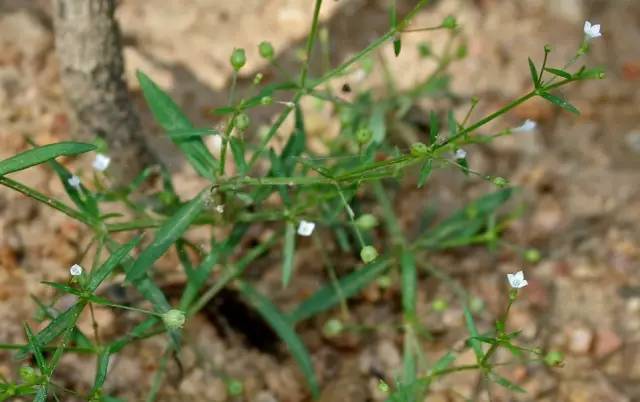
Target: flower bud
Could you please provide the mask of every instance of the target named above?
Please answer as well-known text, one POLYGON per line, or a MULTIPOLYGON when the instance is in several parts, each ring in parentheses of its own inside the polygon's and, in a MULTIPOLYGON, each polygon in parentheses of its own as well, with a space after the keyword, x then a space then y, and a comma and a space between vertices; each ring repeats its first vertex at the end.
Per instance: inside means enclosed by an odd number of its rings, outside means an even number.
POLYGON ((245 65, 246 61, 246 57, 244 49, 240 48, 235 48, 232 53, 230 58, 230 62, 235 71, 238 71, 245 65))
POLYGON ((167 328, 175 330, 176 329, 182 328, 186 320, 184 312, 180 310, 176 309, 172 309, 161 315, 163 321, 167 328))
POLYGON ((259 44, 258 49, 259 47, 259 53, 261 57, 267 60, 272 60, 274 56, 274 49, 271 43, 267 41, 264 41, 259 44))
POLYGON ((368 263, 373 261, 378 257, 378 253, 374 246, 366 246, 361 249, 360 256, 362 260, 364 263, 368 263))

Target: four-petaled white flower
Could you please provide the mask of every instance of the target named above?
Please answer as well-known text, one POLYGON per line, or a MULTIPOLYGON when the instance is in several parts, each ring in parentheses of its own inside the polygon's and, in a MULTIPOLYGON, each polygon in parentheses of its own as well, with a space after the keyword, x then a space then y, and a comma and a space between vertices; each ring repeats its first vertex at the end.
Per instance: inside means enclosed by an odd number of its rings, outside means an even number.
POLYGON ((528 282, 524 277, 523 271, 519 271, 513 274, 507 274, 507 278, 509 283, 512 288, 519 289, 527 286, 528 282))
POLYGON ((95 170, 100 172, 105 171, 108 167, 111 161, 111 158, 103 154, 97 153, 92 165, 95 170))
POLYGON ((76 277, 81 275, 83 271, 83 269, 80 265, 76 264, 75 264, 71 266, 69 271, 72 276, 76 277))
POLYGON ((75 175, 73 175, 67 179, 67 183, 72 187, 76 189, 76 190, 80 190, 80 188, 81 182, 79 177, 75 175))
POLYGON ((595 39, 593 38, 601 37, 602 35, 600 31, 601 26, 598 24, 592 25, 590 21, 585 21, 584 28, 584 32, 587 38, 590 39, 595 39))
POLYGON ((534 120, 528 119, 522 124, 522 125, 513 129, 512 131, 518 133, 530 132, 536 129, 537 125, 537 124, 534 120))
POLYGON ((302 236, 310 236, 314 230, 315 226, 315 224, 316 223, 303 220, 301 220, 298 227, 297 233, 302 236))
POLYGON ((465 150, 463 149, 457 149, 455 152, 455 158, 458 159, 462 159, 466 158, 467 154, 465 150))
POLYGON ((220 214, 224 213, 224 205, 220 204, 215 207, 216 212, 220 214))

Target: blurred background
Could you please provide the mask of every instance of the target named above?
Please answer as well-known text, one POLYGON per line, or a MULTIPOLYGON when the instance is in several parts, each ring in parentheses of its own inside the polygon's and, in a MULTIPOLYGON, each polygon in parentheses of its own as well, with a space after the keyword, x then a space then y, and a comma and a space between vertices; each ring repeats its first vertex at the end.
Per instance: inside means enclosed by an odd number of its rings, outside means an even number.
MULTIPOLYGON (((530 285, 510 318, 512 327, 521 329, 530 343, 567 354, 564 368, 516 367, 509 375, 529 392, 497 400, 595 402, 640 401, 640 98, 640 2, 636 0, 433 0, 415 19, 414 26, 435 26, 447 15, 455 15, 463 29, 468 56, 451 67, 453 91, 462 98, 480 97, 475 117, 485 115, 530 90, 527 56, 539 62, 546 43, 553 47, 549 65, 561 66, 572 57, 581 41, 584 20, 602 24, 603 37, 595 41, 584 64, 605 67, 606 80, 580 83, 562 91, 583 113, 577 117, 536 99, 511 112, 492 127, 515 127, 527 118, 539 122, 535 133, 503 138, 489 145, 466 150, 475 170, 503 176, 521 188, 520 201, 526 208, 507 235, 516 244, 541 250, 541 260, 526 265, 530 285)), ((136 69, 143 70, 174 97, 198 127, 215 127, 221 121, 209 111, 225 104, 232 71, 227 59, 235 46, 247 49, 247 65, 242 71, 240 91, 247 87, 256 73, 263 72, 267 82, 280 74, 258 56, 257 45, 264 40, 272 42, 283 70, 296 71, 313 11, 311 0, 147 0, 122 0, 115 13, 122 32, 126 79, 142 123, 141 135, 159 157, 172 168, 178 193, 191 194, 202 186, 152 121, 134 77, 136 69)), ((0 160, 27 148, 27 135, 42 144, 76 138, 77 134, 62 87, 54 44, 52 8, 47 0, 0 0, 0 160)), ((17 342, 23 337, 22 322, 32 316, 35 307, 29 295, 47 293, 39 281, 66 278, 68 266, 80 255, 85 228, 5 188, 0 190, 0 342, 17 342)), ((160 400, 231 401, 225 383, 227 377, 243 380, 247 401, 307 401, 307 392, 296 367, 287 354, 230 335, 201 316, 190 328, 182 358, 183 372, 170 375, 160 394, 160 400)), ((323 389, 322 402, 384 400, 376 386, 380 376, 390 376, 401 363, 401 350, 396 332, 382 328, 373 337, 362 331, 332 340, 321 337, 324 316, 299 328, 317 363, 323 389)), ((331 64, 337 65, 388 30, 387 0, 326 0, 322 10, 322 25, 328 28, 331 64)), ((487 326, 504 301, 504 274, 522 269, 518 261, 471 250, 467 253, 438 256, 438 264, 469 285, 468 290, 485 305, 487 326)), ((465 337, 462 311, 445 288, 433 287, 423 291, 420 310, 435 339, 427 354, 435 357, 465 337), (452 303, 442 312, 430 307, 435 297, 452 303)), ((152 338, 116 360, 117 369, 107 383, 114 394, 132 402, 144 396, 163 344, 152 338)), ((419 45, 424 42, 436 50, 444 46, 444 32, 422 32, 403 35, 403 52, 396 58, 389 43, 375 58, 386 65, 399 88, 410 88, 436 64, 420 57, 419 45)), ((445 204, 478 193, 481 186, 456 174, 436 176, 427 194, 445 204)), ((477 382, 474 375, 460 374, 437 383, 428 401, 463 401, 461 395, 472 395, 477 382)), ((392 294, 380 289, 368 289, 354 314, 393 320, 392 294)), ((65 357, 62 364, 68 387, 87 387, 93 379, 93 361, 65 357)), ((51 171, 39 166, 16 175, 20 180, 48 194, 63 197, 64 192, 51 171)), ((335 128, 332 118, 310 106, 307 115, 309 131, 320 135, 335 128)), ((369 80, 343 78, 357 93, 359 85, 384 89, 383 80, 375 75, 369 80)), ((423 192, 401 201, 410 222, 412 206, 426 203, 423 192)), ((9 354, 0 354, 0 373, 8 376, 13 369, 9 354)), ((104 326, 118 331, 117 317, 100 309, 104 326)), ((284 303, 291 302, 303 289, 288 289, 277 297, 284 303)), ((257 124, 266 124, 274 117, 267 112, 256 116, 257 124)), ((412 8, 414 1, 399 1, 402 14, 412 8)), ((77 169, 88 169, 88 160, 79 159, 77 169)), ((466 102, 456 113, 465 114, 466 102)))

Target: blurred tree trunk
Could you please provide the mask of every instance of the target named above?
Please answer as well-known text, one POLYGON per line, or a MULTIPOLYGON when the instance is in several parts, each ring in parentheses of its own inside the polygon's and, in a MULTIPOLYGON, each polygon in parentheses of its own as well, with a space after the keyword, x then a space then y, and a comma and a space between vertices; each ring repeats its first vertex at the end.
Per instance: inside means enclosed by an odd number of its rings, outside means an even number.
POLYGON ((115 174, 118 181, 127 180, 137 173, 145 165, 153 160, 140 131, 140 122, 131 102, 124 77, 124 67, 119 28, 114 18, 115 0, 53 0, 53 11, 56 47, 59 59, 62 83, 68 100, 73 108, 81 135, 99 136, 105 139, 110 147, 110 155, 113 161, 110 171, 115 174))

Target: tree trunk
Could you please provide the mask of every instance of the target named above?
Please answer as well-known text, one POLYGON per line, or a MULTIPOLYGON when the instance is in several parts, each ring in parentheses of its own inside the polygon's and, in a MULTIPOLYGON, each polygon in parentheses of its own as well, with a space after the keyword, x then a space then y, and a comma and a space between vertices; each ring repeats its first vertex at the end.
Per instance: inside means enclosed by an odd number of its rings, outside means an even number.
POLYGON ((81 135, 99 136, 105 139, 109 145, 112 162, 110 169, 118 181, 128 180, 153 159, 140 132, 140 122, 131 102, 124 77, 124 68, 119 29, 114 17, 115 0, 53 0, 53 10, 56 48, 59 57, 62 83, 68 99, 75 113, 79 131, 81 135))

